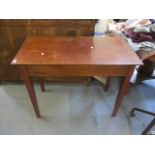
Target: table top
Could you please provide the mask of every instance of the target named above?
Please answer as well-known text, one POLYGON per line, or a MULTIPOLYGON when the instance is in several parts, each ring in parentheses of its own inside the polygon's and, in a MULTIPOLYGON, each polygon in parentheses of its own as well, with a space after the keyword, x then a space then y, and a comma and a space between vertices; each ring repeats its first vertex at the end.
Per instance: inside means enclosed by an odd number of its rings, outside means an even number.
POLYGON ((16 65, 133 65, 142 64, 142 62, 131 48, 123 38, 119 37, 53 37, 33 36, 29 36, 31 37, 27 37, 25 41, 21 47, 12 61, 11 64, 16 65))

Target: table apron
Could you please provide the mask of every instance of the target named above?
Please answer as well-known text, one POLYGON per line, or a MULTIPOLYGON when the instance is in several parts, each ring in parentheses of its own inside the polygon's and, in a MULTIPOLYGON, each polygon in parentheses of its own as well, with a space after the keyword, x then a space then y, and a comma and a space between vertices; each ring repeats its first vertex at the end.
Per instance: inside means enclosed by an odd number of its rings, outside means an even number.
POLYGON ((107 66, 97 65, 23 65, 19 67, 21 68, 25 68, 28 74, 28 76, 35 77, 53 76, 126 76, 130 67, 133 67, 133 65, 128 66, 128 65, 123 66, 119 65, 115 66, 105 65, 107 66))

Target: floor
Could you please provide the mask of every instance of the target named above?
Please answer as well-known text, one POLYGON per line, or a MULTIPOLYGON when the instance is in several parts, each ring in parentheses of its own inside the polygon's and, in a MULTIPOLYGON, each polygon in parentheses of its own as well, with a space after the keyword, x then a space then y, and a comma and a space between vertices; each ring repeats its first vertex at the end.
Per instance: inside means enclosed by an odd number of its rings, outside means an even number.
POLYGON ((130 110, 134 107, 138 107, 153 111, 154 111, 155 107, 155 80, 150 80, 134 86, 123 100, 123 104, 116 117, 111 117, 112 110, 117 93, 120 81, 120 78, 112 78, 111 84, 110 88, 108 92, 104 92, 102 87, 98 83, 94 82, 89 86, 85 86, 81 84, 57 84, 45 83, 46 92, 42 93, 38 84, 35 84, 35 88, 39 104, 42 117, 41 119, 37 119, 34 114, 28 94, 23 83, 9 83, 0 85, 0 134, 41 134, 64 135, 101 135, 120 135, 141 134, 142 131, 147 124, 152 118, 152 117, 137 112, 135 117, 130 117, 129 114, 130 110))

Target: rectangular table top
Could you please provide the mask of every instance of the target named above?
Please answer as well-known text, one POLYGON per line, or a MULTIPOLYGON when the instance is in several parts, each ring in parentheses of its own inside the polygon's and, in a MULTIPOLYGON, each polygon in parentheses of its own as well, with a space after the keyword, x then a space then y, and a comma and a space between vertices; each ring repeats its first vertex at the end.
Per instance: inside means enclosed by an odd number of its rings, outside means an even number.
POLYGON ((121 37, 55 37, 33 36, 29 36, 31 37, 27 37, 25 41, 21 47, 12 61, 11 64, 16 65, 133 65, 142 64, 142 62, 135 53, 125 40, 121 37))

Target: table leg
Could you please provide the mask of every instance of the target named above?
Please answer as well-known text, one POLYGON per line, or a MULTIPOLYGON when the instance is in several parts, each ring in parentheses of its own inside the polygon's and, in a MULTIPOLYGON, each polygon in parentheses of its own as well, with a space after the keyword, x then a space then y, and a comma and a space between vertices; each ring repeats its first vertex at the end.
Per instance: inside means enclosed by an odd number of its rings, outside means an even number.
POLYGON ((38 119, 39 117, 40 119, 40 114, 39 107, 37 101, 35 92, 32 81, 31 81, 30 77, 29 77, 25 66, 21 66, 20 69, 22 78, 23 78, 25 84, 27 89, 32 103, 35 113, 38 119))
POLYGON ((42 76, 40 79, 39 77, 39 81, 42 92, 45 92, 44 79, 42 76))
POLYGON ((134 67, 132 66, 130 67, 129 68, 128 73, 126 77, 124 78, 119 90, 115 103, 112 114, 112 116, 115 116, 117 113, 121 105, 123 97, 124 97, 129 87, 129 82, 134 70, 135 66, 134 67))
POLYGON ((104 91, 108 91, 110 84, 110 82, 111 78, 109 77, 107 77, 106 82, 104 86, 104 91))

